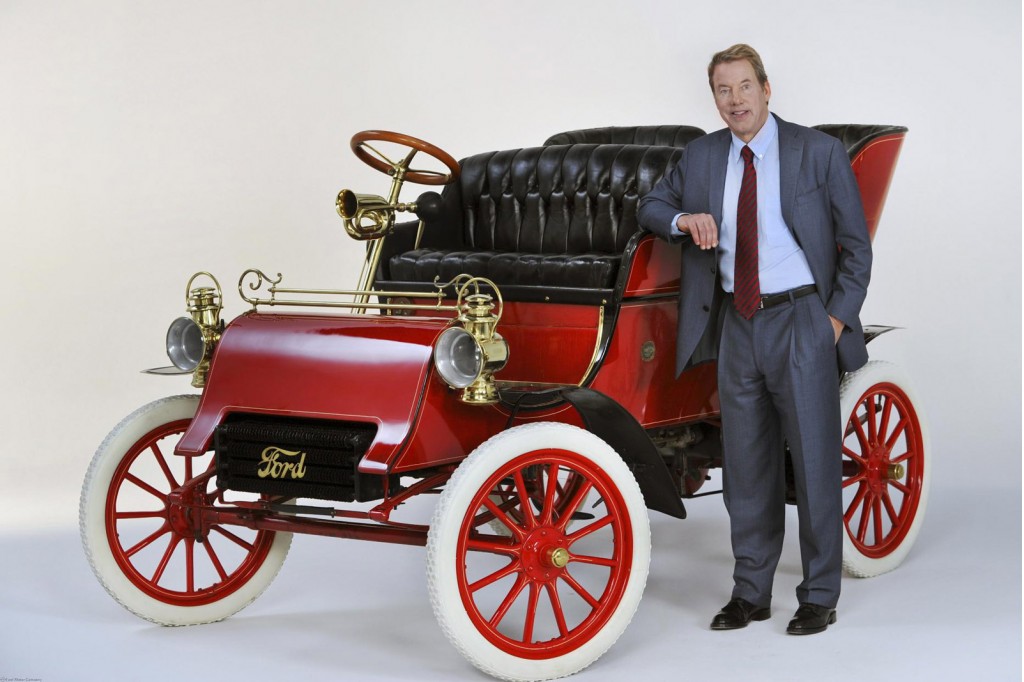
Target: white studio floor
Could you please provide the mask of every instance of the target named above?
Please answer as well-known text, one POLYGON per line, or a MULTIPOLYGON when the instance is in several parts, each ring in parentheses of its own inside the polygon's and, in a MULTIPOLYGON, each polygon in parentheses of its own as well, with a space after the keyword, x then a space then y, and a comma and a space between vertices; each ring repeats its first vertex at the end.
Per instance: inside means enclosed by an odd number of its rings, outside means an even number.
MULTIPOLYGON (((823 634, 804 638, 787 636, 784 628, 796 605, 793 590, 800 576, 794 517, 790 521, 785 553, 778 572, 773 619, 736 632, 711 632, 707 626, 712 615, 728 598, 731 568, 725 511, 719 496, 690 501, 684 522, 652 512, 653 558, 646 594, 629 629, 604 657, 572 679, 584 682, 635 680, 795 681, 982 680, 1021 680, 1021 498, 1018 490, 966 492, 933 488, 927 521, 908 560, 895 572, 867 580, 845 579, 838 623, 823 634)), ((306 682, 349 680, 487 680, 458 654, 436 627, 426 591, 423 548, 297 536, 280 575, 261 598, 231 619, 213 625, 165 629, 136 618, 113 601, 92 576, 80 545, 75 527, 34 534, 0 533, 0 680, 74 681, 295 680, 306 682)))

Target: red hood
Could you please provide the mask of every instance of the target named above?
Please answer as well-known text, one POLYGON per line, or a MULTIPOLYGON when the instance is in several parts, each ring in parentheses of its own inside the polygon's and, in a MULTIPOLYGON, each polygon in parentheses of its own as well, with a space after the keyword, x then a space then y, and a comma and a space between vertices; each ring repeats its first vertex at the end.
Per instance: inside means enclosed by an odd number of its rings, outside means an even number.
POLYGON ((234 320, 225 331, 215 353, 197 415, 174 451, 180 455, 197 454, 209 450, 214 430, 229 413, 242 412, 343 420, 378 424, 378 433, 367 454, 377 461, 386 461, 405 439, 418 410, 436 337, 451 323, 446 319, 358 315, 322 316, 248 313, 234 320))

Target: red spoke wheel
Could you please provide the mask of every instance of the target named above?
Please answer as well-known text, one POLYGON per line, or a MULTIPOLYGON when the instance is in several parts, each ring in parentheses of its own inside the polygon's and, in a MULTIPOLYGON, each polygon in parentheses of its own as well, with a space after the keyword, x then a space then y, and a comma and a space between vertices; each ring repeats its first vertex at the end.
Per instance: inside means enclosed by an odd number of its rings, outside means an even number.
POLYGON ((178 396, 153 402, 136 411, 115 428, 99 448, 87 474, 81 499, 80 520, 83 543, 94 572, 107 590, 119 603, 143 618, 166 625, 184 625, 225 619, 253 601, 275 577, 288 551, 292 535, 202 523, 201 506, 228 506, 212 477, 212 455, 181 457, 173 454, 174 446, 187 428, 198 406, 198 396, 178 396))
POLYGON ((841 386, 841 407, 845 422, 843 438, 844 567, 852 576, 870 577, 892 570, 902 563, 914 542, 923 520, 927 502, 931 471, 926 423, 903 371, 891 363, 873 361, 845 377, 841 386))
POLYGON ((446 487, 432 521, 428 546, 428 577, 434 612, 447 636, 467 659, 486 673, 509 680, 534 680, 565 676, 586 667, 606 651, 626 628, 638 605, 646 580, 650 555, 650 530, 642 495, 628 467, 611 447, 589 432, 563 424, 545 423, 517 427, 491 438, 466 458, 446 487))

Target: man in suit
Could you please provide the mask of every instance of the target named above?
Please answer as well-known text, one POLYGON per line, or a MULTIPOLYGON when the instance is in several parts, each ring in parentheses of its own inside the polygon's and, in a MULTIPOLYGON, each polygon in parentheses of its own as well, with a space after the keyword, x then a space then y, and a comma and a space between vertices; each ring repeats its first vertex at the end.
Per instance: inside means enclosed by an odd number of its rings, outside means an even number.
POLYGON ((868 358, 859 317, 870 275, 871 246, 857 186, 846 151, 837 138, 787 122, 768 112, 771 89, 760 57, 752 47, 740 44, 714 55, 707 70, 716 106, 727 128, 692 141, 679 162, 639 204, 640 225, 683 248, 677 346, 677 375, 688 366, 717 358, 723 433, 723 483, 735 563, 732 599, 713 619, 711 629, 736 629, 769 618, 774 574, 782 549, 785 515, 785 443, 791 451, 798 511, 803 580, 797 588, 798 608, 787 629, 790 634, 814 634, 835 623, 842 568, 841 423, 838 388, 839 372, 857 370, 868 358))

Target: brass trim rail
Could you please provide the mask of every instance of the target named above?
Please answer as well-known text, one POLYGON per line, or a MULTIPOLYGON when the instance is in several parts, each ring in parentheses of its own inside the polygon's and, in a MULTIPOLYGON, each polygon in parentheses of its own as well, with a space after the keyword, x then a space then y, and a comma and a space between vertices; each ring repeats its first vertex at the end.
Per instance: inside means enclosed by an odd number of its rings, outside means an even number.
POLYGON ((248 269, 239 277, 238 290, 240 297, 256 311, 258 306, 271 306, 312 307, 386 310, 419 310, 460 313, 465 298, 482 293, 480 289, 482 284, 493 289, 499 305, 494 317, 500 319, 503 309, 503 299, 497 286, 490 280, 463 274, 443 284, 434 280, 435 292, 397 291, 381 291, 370 289, 345 290, 337 289, 289 288, 278 286, 284 277, 278 272, 276 280, 257 269, 248 269), (432 299, 434 303, 371 303, 367 300, 371 295, 379 298, 432 299), (352 301, 332 300, 278 298, 278 295, 291 296, 323 296, 330 297, 351 296, 357 299, 352 301), (246 290, 258 292, 262 289, 269 294, 269 298, 261 298, 257 295, 247 295, 246 290), (455 298, 455 303, 443 303, 446 298, 455 298))

